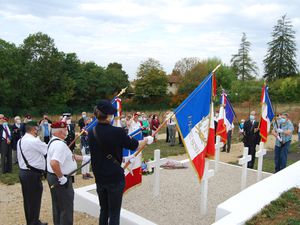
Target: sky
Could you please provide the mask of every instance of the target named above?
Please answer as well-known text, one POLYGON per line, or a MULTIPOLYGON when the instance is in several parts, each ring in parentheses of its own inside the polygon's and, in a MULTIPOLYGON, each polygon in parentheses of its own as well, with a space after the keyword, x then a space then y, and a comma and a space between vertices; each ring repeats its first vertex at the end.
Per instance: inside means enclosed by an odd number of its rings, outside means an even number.
POLYGON ((99 65, 105 67, 110 63, 115 62, 121 63, 130 80, 135 79, 137 70, 141 63, 151 57, 159 61, 167 74, 171 73, 176 62, 185 57, 198 57, 200 60, 218 56, 224 63, 229 64, 232 55, 237 53, 241 40, 243 31, 247 35, 247 39, 251 44, 250 57, 258 64, 260 77, 264 74, 262 62, 267 52, 268 42, 272 40, 271 35, 273 28, 281 17, 286 14, 291 21, 296 34, 297 54, 297 63, 300 64, 300 0, 275 0, 271 1, 239 0, 155 0, 117 0, 111 1, 97 0, 0 0, 0 38, 18 45, 22 44, 23 40, 31 34, 38 32, 42 32, 53 38, 58 49, 66 53, 75 52, 81 61, 93 61, 99 65))

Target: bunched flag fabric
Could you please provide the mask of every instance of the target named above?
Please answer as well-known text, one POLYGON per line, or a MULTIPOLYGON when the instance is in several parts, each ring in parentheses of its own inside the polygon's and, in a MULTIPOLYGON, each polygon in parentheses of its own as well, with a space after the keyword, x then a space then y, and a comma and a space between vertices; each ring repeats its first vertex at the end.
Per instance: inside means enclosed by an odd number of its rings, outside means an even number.
MULTIPOLYGON (((135 158, 134 162, 129 165, 125 170, 124 172, 125 174, 125 185, 124 192, 128 191, 131 188, 137 185, 142 183, 142 172, 141 168, 142 160, 142 155, 140 152, 135 158)), ((138 140, 142 140, 143 139, 142 132, 142 128, 140 128, 135 131, 129 134, 129 136, 138 140)), ((132 150, 127 149, 123 149, 123 158, 126 162, 128 158, 135 153, 137 149, 132 151, 132 150)))
POLYGON ((265 143, 267 140, 268 133, 270 129, 271 122, 273 119, 275 115, 273 109, 270 98, 269 99, 268 88, 266 85, 263 85, 261 97, 262 111, 259 128, 260 130, 261 141, 265 143))
POLYGON ((121 127, 121 123, 122 109, 122 100, 119 98, 114 98, 111 102, 113 106, 117 109, 117 111, 114 115, 113 122, 112 120, 112 125, 117 127, 121 127))
POLYGON ((178 127, 182 136, 185 147, 187 152, 200 180, 202 177, 204 172, 205 158, 207 156, 214 156, 214 128, 213 113, 212 98, 213 74, 210 74, 175 110, 174 113, 176 117, 178 127))

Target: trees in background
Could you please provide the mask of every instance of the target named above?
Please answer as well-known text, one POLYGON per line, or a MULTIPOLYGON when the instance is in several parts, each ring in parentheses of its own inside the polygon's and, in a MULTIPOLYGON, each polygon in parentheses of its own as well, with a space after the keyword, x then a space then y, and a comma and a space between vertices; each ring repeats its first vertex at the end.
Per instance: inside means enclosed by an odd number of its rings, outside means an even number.
POLYGON ((241 41, 240 48, 238 49, 238 53, 233 55, 231 61, 231 65, 237 77, 243 81, 248 80, 254 79, 257 74, 258 69, 255 62, 251 59, 249 55, 251 43, 248 41, 245 33, 244 32, 241 41))
POLYGON ((134 85, 135 93, 134 97, 138 102, 143 103, 150 103, 159 102, 164 100, 166 96, 167 86, 167 78, 166 74, 161 65, 160 62, 152 58, 150 58, 145 61, 141 63, 137 71, 137 75, 138 79, 136 80, 134 85))
POLYGON ((265 77, 268 81, 272 81, 278 78, 284 78, 294 76, 298 73, 297 65, 296 60, 296 51, 295 32, 291 23, 291 21, 287 19, 285 15, 277 21, 277 22, 272 33, 273 40, 268 43, 269 47, 268 46, 268 51, 266 55, 264 60, 265 72, 264 79, 265 77))

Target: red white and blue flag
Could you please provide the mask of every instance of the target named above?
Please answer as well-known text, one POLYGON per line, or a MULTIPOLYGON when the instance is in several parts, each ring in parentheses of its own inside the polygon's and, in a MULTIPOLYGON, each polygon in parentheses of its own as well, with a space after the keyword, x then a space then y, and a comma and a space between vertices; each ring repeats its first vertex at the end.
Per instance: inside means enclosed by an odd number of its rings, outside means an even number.
POLYGON ((270 130, 271 121, 272 121, 275 115, 273 109, 271 101, 269 97, 268 91, 268 87, 265 85, 263 85, 261 97, 262 110, 260 124, 259 126, 261 139, 262 142, 267 142, 267 139, 268 133, 270 130))
POLYGON ((122 100, 119 98, 114 98, 111 103, 112 103, 112 104, 117 110, 117 111, 114 115, 114 117, 112 121, 112 125, 117 127, 121 127, 121 123, 122 109, 122 100))
MULTIPOLYGON (((129 191, 127 190, 137 185, 142 183, 142 171, 141 167, 142 163, 142 153, 139 153, 135 158, 134 162, 129 164, 129 166, 125 169, 124 174, 125 172, 125 185, 124 192, 129 191)), ((129 134, 129 136, 138 140, 142 140, 143 138, 142 132, 142 128, 140 128, 135 131, 129 134)), ((125 162, 127 161, 128 157, 135 153, 137 149, 135 150, 123 149, 123 158, 125 162)))
POLYGON ((232 129, 234 117, 236 117, 236 115, 230 102, 225 92, 223 90, 220 101, 220 108, 218 121, 217 132, 217 136, 218 134, 221 138, 222 143, 226 143, 227 141, 227 135, 228 131, 232 129))
POLYGON ((214 81, 213 74, 209 74, 205 79, 174 111, 179 129, 181 133, 186 150, 200 180, 201 180, 204 172, 205 161, 205 157, 209 156, 213 157, 215 153, 215 147, 214 143, 215 135, 214 128, 212 94, 213 96, 212 90, 214 85, 214 81))

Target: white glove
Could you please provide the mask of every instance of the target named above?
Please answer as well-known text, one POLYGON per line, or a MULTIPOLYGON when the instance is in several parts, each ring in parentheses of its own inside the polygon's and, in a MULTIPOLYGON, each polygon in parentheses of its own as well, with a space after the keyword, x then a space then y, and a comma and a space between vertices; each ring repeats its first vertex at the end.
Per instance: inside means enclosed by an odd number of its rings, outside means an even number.
POLYGON ((149 136, 145 137, 145 139, 146 140, 148 145, 152 144, 154 139, 152 136, 149 136))
POLYGON ((91 158, 89 155, 85 155, 83 156, 82 157, 82 161, 84 162, 88 162, 91 158))
POLYGON ((283 133, 283 129, 279 128, 277 129, 277 133, 283 133))
POLYGON ((278 142, 282 142, 282 138, 279 136, 277 136, 277 139, 280 141, 278 142))
POLYGON ((66 184, 68 180, 67 177, 63 176, 59 178, 58 177, 59 184, 62 185, 66 184))
POLYGON ((136 159, 136 156, 135 158, 134 154, 131 155, 125 158, 125 163, 130 162, 130 163, 134 163, 136 159))

